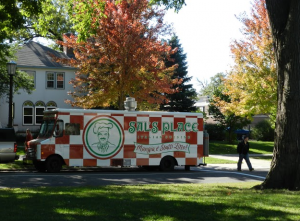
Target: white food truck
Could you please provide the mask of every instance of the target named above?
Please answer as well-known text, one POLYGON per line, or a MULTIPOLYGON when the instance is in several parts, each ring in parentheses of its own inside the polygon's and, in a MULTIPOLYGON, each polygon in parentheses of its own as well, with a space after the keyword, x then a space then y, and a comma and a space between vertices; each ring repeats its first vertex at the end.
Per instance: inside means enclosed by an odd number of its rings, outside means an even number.
POLYGON ((203 161, 204 153, 208 156, 208 151, 204 151, 203 138, 203 116, 201 113, 175 112, 154 112, 135 111, 136 103, 133 98, 129 98, 124 102, 127 110, 94 110, 72 109, 59 109, 48 110, 44 112, 43 121, 37 139, 29 141, 28 148, 26 152, 25 162, 32 162, 38 171, 59 172, 63 165, 81 167, 102 167, 115 166, 128 167, 137 166, 149 169, 158 167, 163 171, 173 170, 175 166, 184 166, 187 171, 191 166, 206 165, 203 161))

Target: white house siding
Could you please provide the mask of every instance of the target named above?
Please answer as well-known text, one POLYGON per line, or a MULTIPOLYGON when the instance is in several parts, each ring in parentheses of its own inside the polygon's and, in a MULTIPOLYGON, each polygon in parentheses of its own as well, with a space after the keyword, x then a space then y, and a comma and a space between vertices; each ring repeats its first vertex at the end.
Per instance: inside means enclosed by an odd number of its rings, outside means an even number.
MULTIPOLYGON (((68 82, 75 77, 75 69, 71 67, 58 63, 53 61, 49 54, 53 54, 57 57, 68 58, 64 53, 55 51, 36 42, 29 42, 17 51, 16 57, 18 58, 16 61, 18 70, 29 71, 35 71, 35 89, 30 95, 23 90, 20 90, 18 94, 14 94, 13 98, 13 102, 15 106, 14 111, 14 118, 13 123, 19 132, 25 132, 26 128, 28 128, 34 131, 39 129, 40 125, 35 123, 35 111, 33 111, 33 125, 27 125, 23 123, 23 103, 30 100, 34 105, 41 100, 45 105, 51 101, 56 103, 56 107, 61 108, 71 108, 71 105, 65 103, 65 99, 72 99, 71 95, 67 95, 68 91, 73 90, 72 85, 68 82), (64 72, 64 85, 63 89, 57 88, 46 88, 46 72, 64 72)), ((5 127, 8 125, 8 97, 4 97, 0 99, 0 126, 5 127)))
MULTIPOLYGON (((20 67, 17 69, 23 70, 34 71, 36 72, 35 77, 35 90, 30 94, 23 90, 19 90, 19 94, 14 94, 13 101, 15 106, 14 119, 14 125, 17 125, 19 131, 25 131, 27 127, 33 130, 37 130, 40 126, 33 121, 33 125, 23 125, 23 105, 25 101, 30 101, 34 104, 40 100, 46 104, 51 101, 56 103, 57 107, 62 108, 71 108, 71 105, 65 103, 65 100, 73 98, 66 93, 72 89, 72 85, 68 83, 75 75, 74 70, 62 69, 42 69, 24 68, 20 67), (60 72, 64 72, 64 89, 52 89, 46 88, 46 73, 49 71, 60 72)), ((5 99, 2 99, 0 108, 1 114, 1 119, 0 119, 2 126, 6 126, 8 123, 8 104, 5 99)), ((32 117, 35 118, 35 116, 32 117)))

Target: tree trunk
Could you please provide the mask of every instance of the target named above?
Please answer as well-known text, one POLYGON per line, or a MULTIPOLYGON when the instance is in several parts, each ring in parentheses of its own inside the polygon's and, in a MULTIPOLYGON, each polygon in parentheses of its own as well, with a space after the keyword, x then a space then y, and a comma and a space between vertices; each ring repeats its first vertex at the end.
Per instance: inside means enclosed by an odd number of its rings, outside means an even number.
POLYGON ((260 187, 265 188, 274 188, 296 190, 300 190, 300 25, 300 0, 266 0, 266 5, 270 20, 271 25, 277 64, 278 84, 278 91, 277 96, 278 100, 277 111, 273 157, 270 170, 265 180, 260 187))

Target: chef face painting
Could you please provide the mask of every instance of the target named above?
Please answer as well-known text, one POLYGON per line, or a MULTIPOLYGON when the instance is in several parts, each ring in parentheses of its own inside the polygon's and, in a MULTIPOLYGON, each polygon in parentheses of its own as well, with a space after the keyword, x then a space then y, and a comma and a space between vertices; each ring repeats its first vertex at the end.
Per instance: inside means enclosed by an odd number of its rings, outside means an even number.
POLYGON ((112 157, 118 153, 122 147, 124 142, 124 134, 123 129, 119 122, 115 119, 111 117, 107 116, 98 116, 89 121, 84 130, 84 145, 88 152, 95 157, 102 159, 107 159, 112 157))

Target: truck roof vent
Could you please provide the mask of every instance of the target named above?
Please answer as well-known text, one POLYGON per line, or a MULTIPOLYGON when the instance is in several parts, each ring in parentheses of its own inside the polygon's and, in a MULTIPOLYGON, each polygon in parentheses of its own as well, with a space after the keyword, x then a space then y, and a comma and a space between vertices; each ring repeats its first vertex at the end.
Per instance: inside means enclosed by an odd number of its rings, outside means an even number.
POLYGON ((135 110, 137 107, 137 101, 136 103, 135 98, 131 97, 127 97, 126 100, 125 102, 124 100, 124 106, 127 111, 135 111, 135 110))

